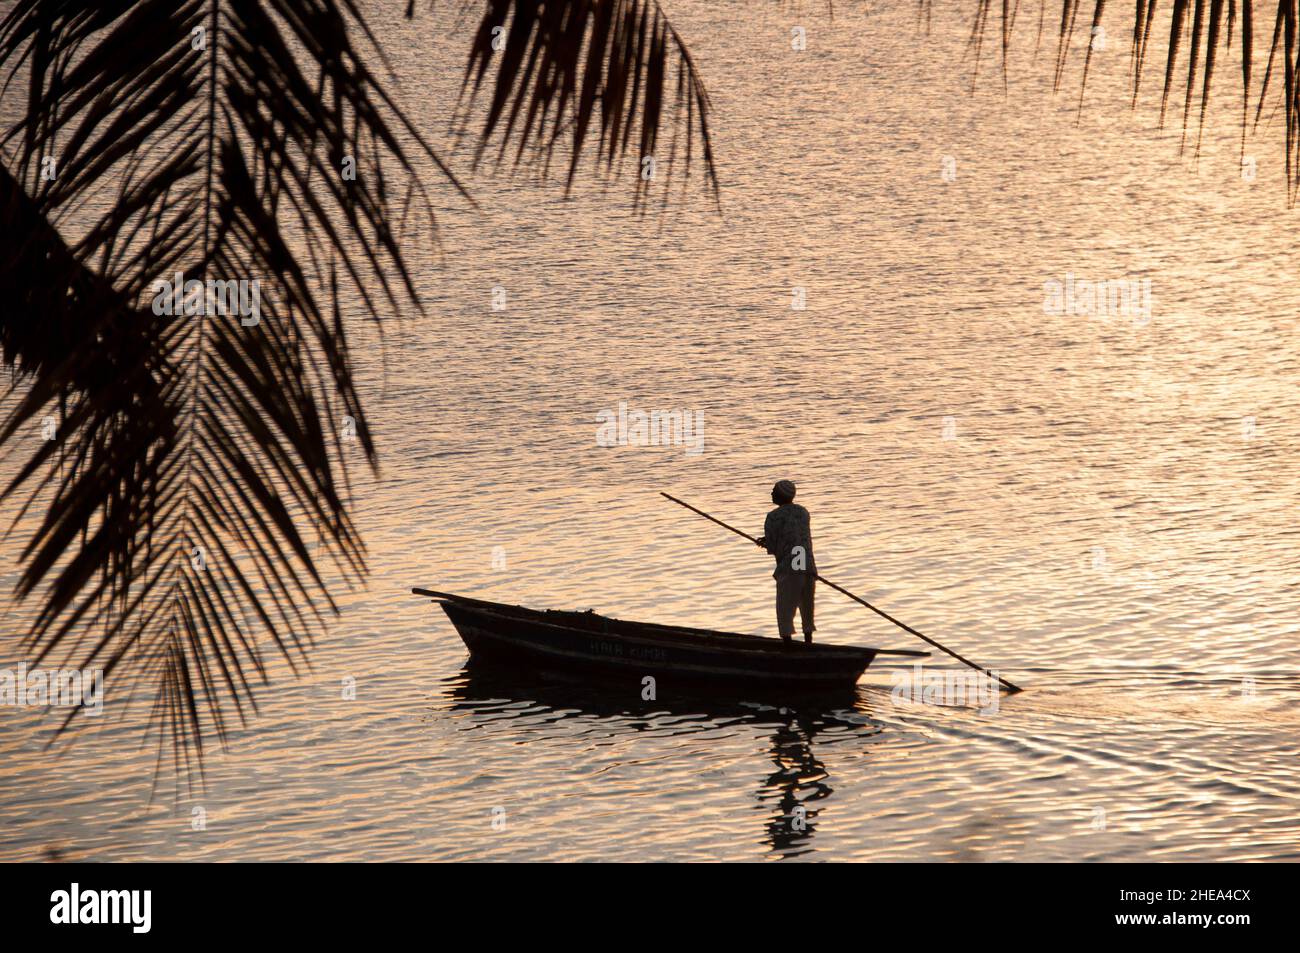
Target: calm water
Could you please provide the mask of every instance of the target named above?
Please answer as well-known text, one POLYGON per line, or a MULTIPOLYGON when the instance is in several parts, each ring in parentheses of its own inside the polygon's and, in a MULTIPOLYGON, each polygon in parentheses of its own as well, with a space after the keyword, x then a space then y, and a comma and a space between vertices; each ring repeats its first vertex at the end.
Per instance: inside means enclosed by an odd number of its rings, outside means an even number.
MULTIPOLYGON (((1119 15, 1078 124, 1076 85, 1051 98, 1026 35, 1008 99, 993 72, 967 97, 963 24, 920 42, 907 4, 886 12, 755 9, 682 0, 672 10, 712 88, 723 215, 695 190, 665 218, 634 219, 620 188, 586 184, 572 202, 530 180, 469 176, 481 212, 441 191, 441 257, 417 235, 409 243, 429 315, 392 315, 383 342, 358 334, 384 469, 356 483, 356 510, 374 570, 296 681, 282 672, 261 696, 262 715, 212 759, 203 795, 148 803, 153 761, 135 723, 114 721, 58 757, 42 750, 49 731, 31 713, 0 708, 0 858, 454 860, 459 859, 1256 860, 1300 857, 1300 705, 1295 513, 1300 421, 1293 213, 1285 212, 1277 135, 1254 142, 1257 178, 1239 174, 1229 57, 1223 64, 1222 116, 1197 165, 1177 157, 1177 134, 1156 131, 1153 108, 1123 109, 1127 56, 1119 15), (772 629, 770 565, 749 546, 656 496, 663 489, 757 532, 774 479, 792 477, 813 516, 821 572, 1029 688, 992 712, 892 701, 890 666, 872 667, 851 704, 820 711, 662 696, 654 703, 536 678, 474 675, 446 618, 407 590, 417 584, 515 602, 759 633, 772 629), (703 411, 705 447, 598 448, 596 414, 623 401, 635 409, 703 411), (1045 314, 1043 283, 1067 278, 1151 280, 1151 318, 1045 314), (789 51, 789 27, 808 27, 809 51, 789 51), (507 289, 507 310, 491 310, 492 287, 507 289), (793 288, 806 288, 807 310, 791 309, 793 288)), ((395 22, 377 12, 405 103, 438 136, 455 95, 466 39, 439 21, 395 22)), ((823 590, 818 618, 825 641, 914 648, 917 641, 850 602, 823 590)), ((5 613, 9 665, 24 616, 5 613)))

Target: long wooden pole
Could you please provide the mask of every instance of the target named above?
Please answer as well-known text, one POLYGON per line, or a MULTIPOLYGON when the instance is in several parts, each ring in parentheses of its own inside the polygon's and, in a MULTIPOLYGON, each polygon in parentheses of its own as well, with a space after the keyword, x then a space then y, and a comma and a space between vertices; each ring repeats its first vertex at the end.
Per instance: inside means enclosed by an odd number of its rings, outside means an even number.
MULTIPOLYGON (((1023 690, 993 672, 967 659, 959 654, 902 622, 858 596, 818 574, 817 580, 854 600, 894 624, 968 666, 982 672, 995 679, 1011 692, 1016 693, 1023 690)), ((757 545, 759 541, 754 537, 671 495, 661 492, 662 496, 744 538, 757 545)))

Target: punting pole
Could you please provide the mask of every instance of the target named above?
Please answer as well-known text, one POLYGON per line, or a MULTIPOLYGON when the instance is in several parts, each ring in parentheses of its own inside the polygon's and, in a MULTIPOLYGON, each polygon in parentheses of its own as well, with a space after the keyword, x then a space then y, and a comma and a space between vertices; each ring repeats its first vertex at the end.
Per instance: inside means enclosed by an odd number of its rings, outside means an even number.
MULTIPOLYGON (((890 622, 942 651, 966 665, 995 679, 1011 693, 1017 693, 1023 690, 991 671, 970 661, 956 652, 902 622, 858 596, 818 574, 817 580, 854 600, 890 622)), ((669 494, 661 492, 662 496, 758 545, 758 539, 669 494)))

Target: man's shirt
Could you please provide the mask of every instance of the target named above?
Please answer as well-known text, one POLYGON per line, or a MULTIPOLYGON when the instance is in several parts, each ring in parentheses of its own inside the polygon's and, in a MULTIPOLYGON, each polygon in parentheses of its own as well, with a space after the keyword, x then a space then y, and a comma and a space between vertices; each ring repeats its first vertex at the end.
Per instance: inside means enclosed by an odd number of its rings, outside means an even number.
POLYGON ((790 573, 803 571, 815 573, 809 513, 803 506, 793 503, 777 506, 768 514, 765 521, 764 534, 767 551, 776 557, 777 563, 773 575, 777 578, 790 573), (796 547, 801 547, 805 557, 801 562, 803 569, 795 569, 792 565, 796 547))

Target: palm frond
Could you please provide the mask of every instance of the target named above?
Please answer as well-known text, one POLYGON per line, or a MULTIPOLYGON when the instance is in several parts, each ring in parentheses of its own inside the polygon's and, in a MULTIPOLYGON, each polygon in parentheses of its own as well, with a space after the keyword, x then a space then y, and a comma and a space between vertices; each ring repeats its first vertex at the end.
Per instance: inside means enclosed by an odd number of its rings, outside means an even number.
MULTIPOLYGON (((1276 6, 1268 55, 1259 91, 1253 90, 1256 21, 1252 0, 1172 0, 1168 7, 1160 7, 1157 0, 1136 0, 1133 8, 1132 37, 1129 57, 1133 106, 1137 108, 1153 33, 1160 35, 1159 17, 1168 20, 1159 117, 1162 128, 1167 120, 1171 97, 1181 93, 1181 148, 1186 150, 1192 133, 1191 153, 1199 157, 1216 72, 1222 55, 1235 46, 1241 62, 1241 131, 1243 156, 1247 133, 1261 122, 1267 102, 1282 106, 1284 116, 1287 198, 1292 205, 1300 193, 1300 85, 1296 84, 1300 61, 1300 31, 1296 30, 1299 11, 1293 0, 1282 0, 1276 6), (1256 102, 1254 120, 1250 117, 1252 97, 1256 102), (1274 77, 1282 73, 1280 90, 1274 77), (1186 64, 1180 61, 1186 51, 1186 64)), ((1074 49, 1075 24, 1084 5, 1080 0, 1061 0, 1054 84, 1058 90, 1074 49)), ((969 46, 978 51, 991 14, 990 0, 978 0, 969 46)), ((1016 5, 1004 2, 1001 9, 1004 48, 1014 28, 1016 5)), ((1080 89, 1080 109, 1093 63, 1091 36, 1084 53, 1080 89)), ((1090 13, 1095 36, 1107 12, 1106 0, 1093 0, 1090 13)), ((1040 0, 1040 18, 1046 10, 1048 0, 1040 0)), ((921 0, 920 10, 928 9, 927 0, 921 0)))
POLYGON ((566 190, 571 189, 584 155, 589 154, 596 169, 607 176, 621 170, 625 157, 633 157, 633 206, 641 208, 658 185, 666 202, 673 176, 680 173, 684 184, 695 162, 702 162, 706 186, 717 200, 717 182, 709 126, 711 107, 703 82, 686 45, 655 0, 486 0, 470 51, 455 123, 463 134, 478 114, 480 92, 486 95, 474 164, 482 162, 495 144, 494 167, 528 161, 545 176, 558 152, 567 153, 566 190), (673 137, 663 144, 660 133, 670 124, 673 137))
POLYGON ((346 511, 348 456, 374 463, 375 449, 356 388, 337 300, 338 271, 373 315, 416 297, 392 221, 387 174, 394 168, 410 181, 408 144, 438 161, 370 72, 352 38, 367 32, 351 2, 328 0, 22 0, 0 22, 0 62, 10 64, 5 83, 29 89, 25 113, 0 139, 8 163, 0 178, 0 285, 7 304, 0 327, 3 360, 21 372, 7 396, 0 445, 15 451, 45 415, 57 418, 57 439, 42 442, 2 492, 23 515, 39 502, 44 510, 24 546, 17 598, 41 595, 27 643, 34 665, 54 657, 80 668, 103 668, 108 687, 148 678, 157 692, 152 727, 177 768, 202 768, 205 737, 212 731, 224 743, 230 718, 255 710, 254 688, 267 680, 263 643, 296 666, 334 604, 321 569, 353 581, 365 571, 365 549, 346 511), (156 288, 179 273, 183 282, 257 282, 257 315, 212 305, 207 290, 181 296, 180 314, 156 288), (318 554, 305 541, 313 529, 323 545, 318 554))

